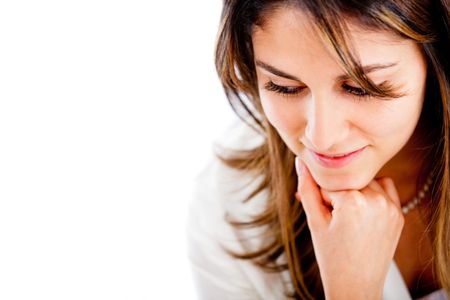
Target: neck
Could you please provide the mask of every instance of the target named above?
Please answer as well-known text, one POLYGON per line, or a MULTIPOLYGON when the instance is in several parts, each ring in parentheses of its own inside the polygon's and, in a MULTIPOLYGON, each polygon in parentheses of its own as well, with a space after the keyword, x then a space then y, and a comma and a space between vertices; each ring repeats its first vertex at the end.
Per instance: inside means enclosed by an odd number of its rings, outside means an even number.
MULTIPOLYGON (((416 194, 421 187, 417 187, 418 180, 425 165, 426 147, 424 147, 424 140, 420 138, 422 136, 416 132, 415 132, 403 148, 377 173, 376 178, 383 177, 388 177, 392 178, 396 186, 400 199, 402 205, 408 203, 416 194)), ((422 174, 426 177, 427 177, 427 174, 422 174)))

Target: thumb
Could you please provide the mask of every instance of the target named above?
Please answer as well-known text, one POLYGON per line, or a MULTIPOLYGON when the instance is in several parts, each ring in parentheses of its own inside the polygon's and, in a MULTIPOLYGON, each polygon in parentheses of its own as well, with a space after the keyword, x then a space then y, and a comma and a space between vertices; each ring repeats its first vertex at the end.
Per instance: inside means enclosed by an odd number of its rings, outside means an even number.
POLYGON ((329 219, 331 215, 329 210, 324 204, 321 195, 320 190, 310 173, 306 166, 299 157, 296 157, 295 161, 298 178, 298 185, 296 194, 296 198, 301 202, 305 211, 309 227, 318 228, 325 227, 328 223, 329 219))

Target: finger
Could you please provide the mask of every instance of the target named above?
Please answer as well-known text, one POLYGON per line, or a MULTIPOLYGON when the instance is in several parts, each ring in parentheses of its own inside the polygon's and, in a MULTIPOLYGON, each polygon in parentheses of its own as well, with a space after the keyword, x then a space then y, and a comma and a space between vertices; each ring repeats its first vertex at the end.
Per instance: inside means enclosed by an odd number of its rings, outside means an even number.
POLYGON ((373 190, 383 194, 387 194, 386 193, 384 189, 379 183, 378 180, 380 179, 373 179, 368 185, 367 187, 371 188, 373 190))
POLYGON ((343 205, 342 201, 348 193, 347 191, 332 191, 321 189, 321 194, 324 201, 329 208, 334 210, 342 206, 343 205))
POLYGON ((301 160, 299 157, 296 157, 296 168, 298 176, 298 186, 296 196, 301 202, 305 211, 307 218, 309 226, 316 228, 321 228, 327 225, 329 220, 330 214, 329 209, 324 205, 319 188, 314 180, 305 164, 301 160))
POLYGON ((383 177, 383 178, 377 180, 379 184, 383 189, 390 199, 395 203, 397 207, 401 208, 401 204, 397 189, 394 182, 391 178, 387 177, 383 177))
POLYGON ((322 189, 320 189, 320 193, 322 196, 322 198, 326 205, 328 205, 330 207, 334 207, 335 203, 336 205, 334 198, 330 192, 326 190, 322 189))

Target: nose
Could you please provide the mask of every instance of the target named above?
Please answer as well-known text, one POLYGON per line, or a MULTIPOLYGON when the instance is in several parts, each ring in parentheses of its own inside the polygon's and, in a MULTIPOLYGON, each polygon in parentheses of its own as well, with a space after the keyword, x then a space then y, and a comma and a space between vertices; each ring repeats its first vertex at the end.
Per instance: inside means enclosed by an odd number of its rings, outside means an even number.
POLYGON ((305 136, 315 151, 322 152, 334 152, 342 150, 345 141, 349 132, 349 122, 347 113, 341 103, 329 97, 311 96, 307 110, 306 119, 305 136))

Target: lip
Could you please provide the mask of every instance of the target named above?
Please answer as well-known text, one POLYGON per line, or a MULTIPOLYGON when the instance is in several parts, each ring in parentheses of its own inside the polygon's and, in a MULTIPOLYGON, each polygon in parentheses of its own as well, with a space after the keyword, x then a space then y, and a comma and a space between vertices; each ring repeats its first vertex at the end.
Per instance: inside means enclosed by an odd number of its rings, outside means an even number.
POLYGON ((366 147, 367 146, 364 147, 340 157, 332 157, 320 154, 313 151, 310 152, 312 153, 314 158, 323 166, 329 168, 339 168, 343 167, 347 165, 361 154, 366 147))

